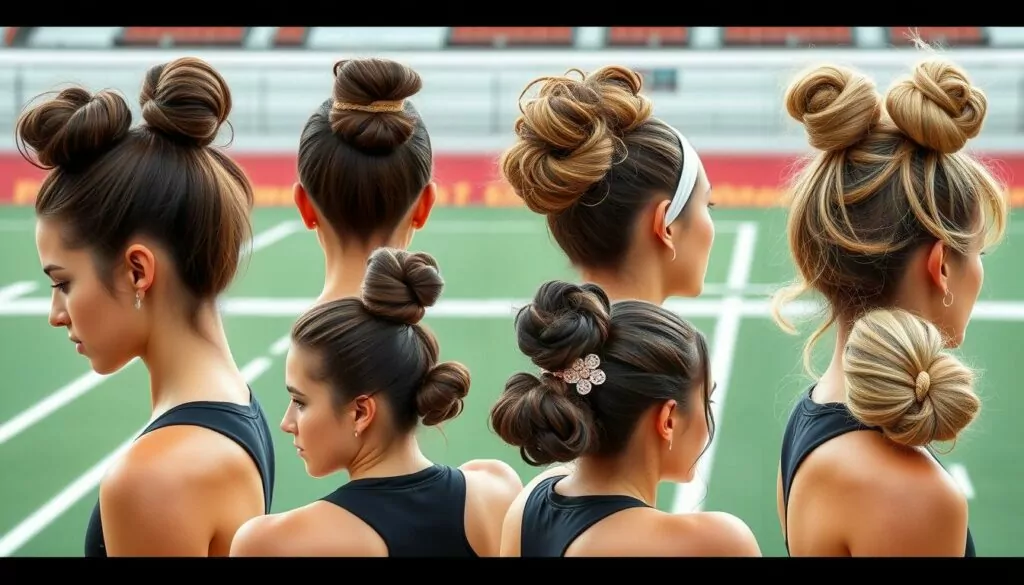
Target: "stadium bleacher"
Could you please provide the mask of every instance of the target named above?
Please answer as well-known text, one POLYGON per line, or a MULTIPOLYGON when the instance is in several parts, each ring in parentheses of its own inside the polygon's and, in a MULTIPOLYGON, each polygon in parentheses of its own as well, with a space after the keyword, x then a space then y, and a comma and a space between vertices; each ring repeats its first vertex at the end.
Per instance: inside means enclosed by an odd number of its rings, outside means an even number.
POLYGON ((924 40, 948 46, 986 46, 1006 48, 1024 46, 1024 32, 1016 28, 984 27, 417 27, 103 27, 4 27, 2 46, 24 48, 82 48, 195 46, 265 48, 292 47, 315 49, 336 49, 361 46, 411 50, 469 47, 475 48, 563 47, 567 48, 660 47, 696 48, 845 46, 867 48, 908 45, 910 29, 916 29, 924 40))

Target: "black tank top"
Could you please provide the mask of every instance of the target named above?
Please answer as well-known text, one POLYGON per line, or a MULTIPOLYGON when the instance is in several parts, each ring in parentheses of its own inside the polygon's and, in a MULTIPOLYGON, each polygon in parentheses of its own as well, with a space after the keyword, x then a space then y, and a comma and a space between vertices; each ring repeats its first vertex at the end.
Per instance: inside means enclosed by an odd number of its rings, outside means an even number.
POLYGON ((465 531, 466 481, 461 470, 440 464, 436 464, 423 470, 403 476, 356 479, 342 486, 321 499, 340 507, 359 518, 374 530, 385 543, 389 557, 472 557, 478 556, 469 542, 465 531))
POLYGON ((547 478, 538 483, 529 496, 524 506, 521 525, 520 557, 563 557, 570 545, 585 531, 598 522, 622 510, 650 506, 636 498, 620 495, 565 496, 556 492, 554 487, 565 475, 547 478))
MULTIPOLYGON (((814 402, 811 397, 813 387, 802 397, 791 413, 786 427, 782 444, 781 461, 784 513, 788 512, 788 503, 790 488, 796 473, 800 465, 812 451, 831 439, 850 432, 865 430, 879 431, 856 420, 843 403, 832 403, 822 404, 814 402)), ((970 530, 968 527, 965 550, 965 557, 975 557, 975 548, 970 530)), ((929 451, 939 464, 945 469, 934 452, 930 448, 929 451)), ((788 551, 788 535, 786 536, 786 546, 788 551)))
MULTIPOLYGON (((246 406, 227 402, 198 401, 181 404, 165 412, 146 427, 140 436, 168 426, 187 425, 203 427, 217 432, 233 440, 245 449, 255 462, 262 479, 265 503, 265 513, 270 513, 275 482, 275 467, 274 448, 270 429, 264 412, 255 396, 250 391, 250 404, 246 406)), ((88 525, 85 541, 85 557, 107 557, 101 521, 100 505, 97 500, 88 525)))

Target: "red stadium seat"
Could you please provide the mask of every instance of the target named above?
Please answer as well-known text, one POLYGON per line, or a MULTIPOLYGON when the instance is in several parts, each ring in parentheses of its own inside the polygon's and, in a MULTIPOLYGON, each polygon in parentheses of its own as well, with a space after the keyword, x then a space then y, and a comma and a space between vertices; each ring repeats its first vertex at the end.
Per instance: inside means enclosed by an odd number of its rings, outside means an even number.
POLYGON ((571 46, 574 41, 574 27, 450 27, 448 45, 455 47, 461 46, 474 47, 505 46, 571 46))
POLYGON ((723 44, 727 46, 803 46, 811 45, 824 46, 849 46, 853 44, 853 27, 724 27, 723 44))
MULTIPOLYGON (((14 46, 19 36, 19 33, 24 33, 30 30, 26 27, 7 27, 4 34, 3 45, 9 47, 14 46)), ((20 35, 24 37, 24 34, 20 35)))
POLYGON ((688 27, 609 27, 607 41, 608 47, 677 46, 686 46, 688 42, 688 27))
POLYGON ((241 46, 247 32, 248 27, 125 27, 117 44, 125 46, 241 46))
POLYGON ((890 42, 897 46, 907 46, 912 44, 911 37, 913 32, 917 32, 921 39, 929 43, 936 43, 947 46, 983 46, 989 43, 983 27, 889 27, 890 42))
POLYGON ((300 47, 305 45, 307 34, 310 27, 278 27, 275 33, 274 42, 274 47, 300 47))

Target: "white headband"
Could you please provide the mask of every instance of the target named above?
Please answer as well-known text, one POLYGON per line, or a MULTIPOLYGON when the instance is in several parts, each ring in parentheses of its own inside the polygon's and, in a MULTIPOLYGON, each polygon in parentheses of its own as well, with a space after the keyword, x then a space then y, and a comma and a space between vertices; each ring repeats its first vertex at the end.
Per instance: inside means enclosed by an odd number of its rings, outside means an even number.
POLYGON ((674 127, 672 129, 680 140, 683 163, 677 188, 665 216, 665 228, 679 216, 691 195, 697 180, 700 164, 700 160, 696 152, 684 136, 674 127))

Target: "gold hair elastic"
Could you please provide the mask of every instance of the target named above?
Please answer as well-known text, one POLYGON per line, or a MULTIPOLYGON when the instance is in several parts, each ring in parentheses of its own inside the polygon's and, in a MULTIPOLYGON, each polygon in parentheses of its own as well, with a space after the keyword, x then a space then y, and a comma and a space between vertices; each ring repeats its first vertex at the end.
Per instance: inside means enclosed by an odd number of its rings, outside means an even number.
POLYGON ((335 101, 333 108, 339 110, 352 110, 375 113, 380 112, 401 112, 404 108, 404 99, 397 101, 375 101, 366 105, 335 101))

